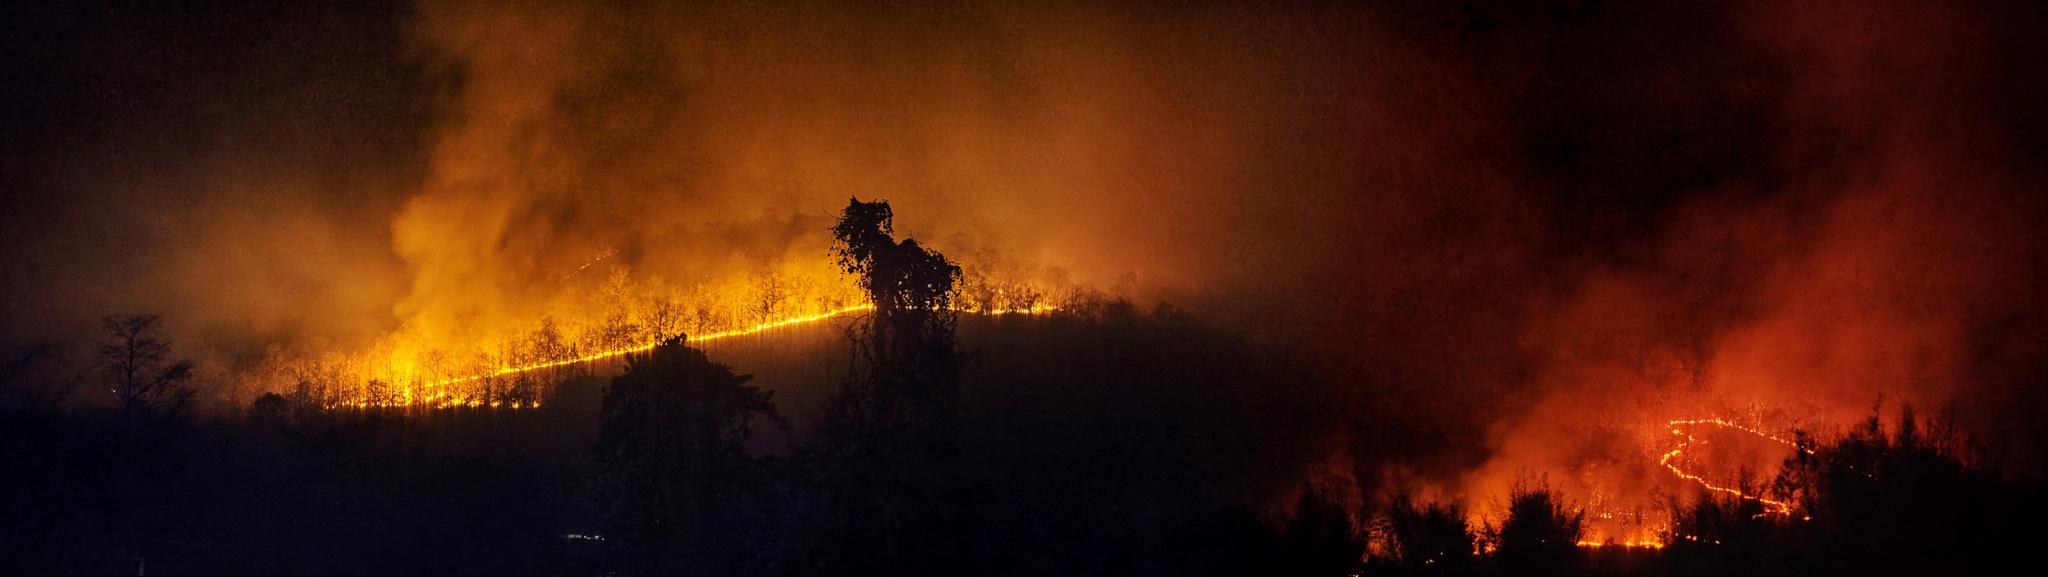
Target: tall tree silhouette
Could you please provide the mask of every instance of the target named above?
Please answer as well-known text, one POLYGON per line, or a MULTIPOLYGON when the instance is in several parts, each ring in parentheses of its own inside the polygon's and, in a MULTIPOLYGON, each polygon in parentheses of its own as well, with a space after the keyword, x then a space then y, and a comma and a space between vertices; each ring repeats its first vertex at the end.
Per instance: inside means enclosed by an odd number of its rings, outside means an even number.
POLYGON ((853 199, 834 229, 838 262, 845 272, 854 276, 875 307, 864 326, 865 339, 858 339, 856 371, 865 372, 848 383, 864 390, 843 399, 841 408, 857 426, 888 428, 903 427, 922 437, 942 437, 951 433, 957 400, 959 356, 955 349, 956 316, 951 306, 962 270, 939 253, 921 247, 913 238, 898 242, 893 239, 892 210, 886 201, 864 202, 853 199))
POLYGON ((106 335, 98 350, 102 366, 109 378, 112 392, 118 400, 132 427, 140 416, 182 409, 195 394, 185 383, 192 376, 193 364, 190 360, 171 361, 171 348, 158 327, 159 315, 110 315, 102 320, 106 335))
POLYGON ((676 335, 646 353, 630 355, 625 372, 614 379, 602 403, 600 439, 596 449, 604 474, 604 499, 614 535, 628 551, 627 566, 639 573, 733 574, 741 572, 765 552, 762 543, 770 526, 763 488, 769 485, 764 464, 748 452, 745 445, 758 418, 787 429, 787 424, 772 402, 773 393, 748 384, 751 375, 737 375, 676 335))
POLYGON ((863 202, 853 198, 833 229, 838 263, 867 294, 875 309, 849 332, 852 358, 848 374, 831 400, 818 451, 826 514, 823 539, 814 549, 821 571, 834 572, 909 574, 953 572, 967 555, 958 545, 965 520, 962 485, 955 470, 960 356, 955 347, 956 318, 951 305, 962 270, 940 254, 907 239, 899 242, 893 238, 893 214, 887 201, 863 202))

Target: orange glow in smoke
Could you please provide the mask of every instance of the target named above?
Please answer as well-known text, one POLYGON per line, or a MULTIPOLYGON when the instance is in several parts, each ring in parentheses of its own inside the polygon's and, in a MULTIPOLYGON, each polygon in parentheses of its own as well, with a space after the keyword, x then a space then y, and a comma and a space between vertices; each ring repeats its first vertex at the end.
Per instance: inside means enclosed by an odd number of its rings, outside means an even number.
MULTIPOLYGON (((1759 429, 1721 418, 1671 420, 1664 423, 1671 434, 1680 440, 1676 446, 1660 454, 1656 463, 1680 479, 1695 484, 1709 491, 1759 503, 1765 508, 1761 515, 1790 515, 1792 507, 1789 503, 1714 482, 1704 475, 1689 471, 1682 465, 1684 459, 1701 441, 1693 435, 1699 427, 1713 427, 1742 433, 1813 454, 1790 440, 1759 429)), ((1648 522, 1614 534, 1589 525, 1587 537, 1575 543, 1580 547, 1591 548, 1611 547, 1661 549, 1668 544, 1667 539, 1701 540, 1693 536, 1672 534, 1666 522, 1648 522)), ((1612 514, 1590 515, 1589 519, 1612 519, 1612 514)))
MULTIPOLYGON (((496 409, 541 408, 542 402, 532 402, 492 400, 487 401, 462 394, 437 391, 429 394, 414 395, 408 390, 407 395, 395 401, 373 402, 359 398, 334 404, 329 408, 397 408, 414 407, 437 408, 469 408, 488 407, 496 409)), ((650 350, 662 342, 657 340, 640 345, 598 352, 561 360, 505 367, 488 372, 424 383, 421 388, 431 390, 498 377, 616 358, 629 354, 650 350)), ((760 333, 780 328, 817 322, 849 314, 873 309, 873 304, 863 304, 816 314, 786 318, 737 329, 686 336, 686 342, 694 344, 760 333)), ((1025 308, 959 311, 992 316, 1044 314, 1057 310, 1056 305, 1037 303, 1025 308)))
MULTIPOLYGON (((474 381, 494 376, 502 376, 607 359, 649 350, 660 344, 659 340, 638 346, 595 353, 570 359, 502 368, 490 373, 445 380, 427 384, 431 387, 474 381)), ((732 337, 748 335, 783 327, 819 321, 854 312, 872 309, 872 305, 864 304, 832 311, 823 314, 791 318, 758 324, 751 327, 687 337, 686 342, 696 343, 732 337)))
POLYGON ((1774 442, 1797 448, 1795 443, 1762 431, 1717 418, 1706 419, 1674 420, 1669 422, 1672 434, 1683 439, 1677 446, 1660 457, 1659 464, 1681 478, 1695 483, 1708 490, 1758 502, 1766 506, 1767 512, 1783 515, 1791 513, 1791 506, 1787 503, 1744 492, 1740 489, 1716 484, 1702 476, 1689 473, 1674 463, 1696 440, 1688 431, 1694 427, 1703 426, 1715 426, 1744 432, 1774 442))
MULTIPOLYGON (((660 340, 638 346, 601 352, 565 360, 502 368, 495 372, 445 380, 429 384, 428 386, 438 386, 473 381, 493 376, 500 376, 614 358, 633 353, 647 351, 659 345, 660 340)), ((740 329, 690 336, 685 337, 687 343, 698 343, 733 337, 755 334, 779 328, 820 321, 851 313, 872 310, 873 304, 863 304, 815 315, 796 317, 763 323, 740 329)), ((1027 309, 983 311, 975 312, 983 315, 1040 314, 1057 310, 1052 305, 1040 304, 1027 309)))

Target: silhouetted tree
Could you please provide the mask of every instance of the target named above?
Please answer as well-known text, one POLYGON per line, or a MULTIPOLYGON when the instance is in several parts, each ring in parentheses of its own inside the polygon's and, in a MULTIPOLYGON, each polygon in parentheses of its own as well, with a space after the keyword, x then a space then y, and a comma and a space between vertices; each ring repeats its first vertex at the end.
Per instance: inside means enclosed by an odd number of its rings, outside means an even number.
POLYGON ((688 309, 672 295, 663 293, 648 297, 642 305, 646 315, 644 331, 652 340, 664 340, 682 333, 688 316, 688 309))
POLYGON ((958 319, 951 306, 962 270, 940 254, 922 247, 913 239, 894 241, 891 209, 886 201, 862 202, 853 199, 834 229, 838 261, 844 272, 853 275, 874 306, 857 349, 860 362, 853 368, 864 373, 849 381, 854 388, 839 407, 855 427, 912 427, 920 437, 949 437, 957 404, 960 356, 956 351, 955 332, 958 319))
POLYGON ((519 344, 523 349, 516 362, 520 364, 555 362, 571 359, 577 357, 577 351, 567 341, 557 321, 551 316, 544 316, 537 327, 519 344))
POLYGON ((193 363, 188 360, 171 361, 171 347, 157 328, 158 315, 117 315, 104 318, 103 325, 106 335, 99 348, 101 366, 109 376, 112 392, 117 398, 132 427, 140 415, 181 410, 195 394, 186 384, 193 372, 193 363))
POLYGON ((602 404, 600 437, 596 450, 604 474, 604 498, 614 537, 628 550, 628 566, 638 572, 665 574, 733 574, 745 568, 768 547, 761 542, 767 529, 761 488, 766 486, 764 466, 744 447, 759 419, 787 429, 787 424, 772 402, 773 393, 747 384, 750 375, 738 375, 675 336, 645 353, 630 355, 625 372, 613 380, 602 404))
POLYGON ((813 452, 825 510, 813 552, 820 570, 831 572, 914 574, 958 572, 969 555, 964 549, 967 489, 957 473, 956 421, 961 356, 955 349, 956 317, 951 305, 960 268, 912 240, 894 241, 891 209, 885 201, 862 202, 853 199, 833 229, 839 264, 867 294, 875 309, 849 333, 853 347, 849 373, 831 399, 823 429, 813 452))
POLYGON ((1383 547, 1392 555, 1400 568, 1413 575, 1460 575, 1470 569, 1475 552, 1475 537, 1467 523, 1463 506, 1459 503, 1441 504, 1434 502, 1419 507, 1408 495, 1401 495, 1392 502, 1381 525, 1383 547))
MULTIPOLYGON (((1701 489, 1688 504, 1674 499, 1672 505, 1672 522, 1665 552, 1677 564, 1687 569, 1714 574, 1740 573, 1759 574, 1758 565, 1767 564, 1775 553, 1771 548, 1776 528, 1786 519, 1767 510, 1763 503, 1754 499, 1722 494, 1701 489)), ((1736 489, 1746 495, 1757 495, 1759 490, 1745 473, 1739 477, 1736 489)))
POLYGON ((755 324, 765 324, 774 321, 780 317, 788 302, 798 294, 795 288, 779 271, 764 269, 752 274, 753 294, 747 305, 748 311, 755 324))
POLYGON ((1954 453, 1956 441, 1952 427, 1945 420, 1923 428, 1911 407, 1905 407, 1889 432, 1875 409, 1871 417, 1834 443, 1817 443, 1801 431, 1795 440, 1802 449, 1789 458, 1773 485, 1773 492, 1794 504, 1786 536, 1803 567, 1832 569, 1847 573, 1928 574, 1942 572, 1974 574, 2030 559, 2030 547, 2045 535, 2038 517, 2043 501, 2037 485, 2032 493, 2022 493, 1995 472, 1969 469, 1954 453))
POLYGON ((1508 515, 1494 535, 1497 546, 1495 555, 1504 573, 1511 575, 1561 575, 1571 573, 1580 567, 1582 557, 1576 542, 1583 536, 1584 511, 1572 509, 1560 501, 1556 492, 1544 481, 1539 480, 1534 484, 1519 482, 1511 489, 1508 515))
POLYGON ((249 422, 276 428, 281 428, 291 423, 294 419, 294 409, 292 402, 282 395, 273 392, 264 394, 252 402, 247 412, 247 418, 249 422))
MULTIPOLYGON (((603 311, 602 319, 595 328, 585 332, 585 349, 592 351, 608 351, 647 344, 646 333, 647 327, 635 322, 632 307, 633 295, 639 291, 626 268, 614 268, 605 283, 599 287, 598 301, 603 311)), ((661 335, 657 338, 665 338, 673 335, 661 335)))

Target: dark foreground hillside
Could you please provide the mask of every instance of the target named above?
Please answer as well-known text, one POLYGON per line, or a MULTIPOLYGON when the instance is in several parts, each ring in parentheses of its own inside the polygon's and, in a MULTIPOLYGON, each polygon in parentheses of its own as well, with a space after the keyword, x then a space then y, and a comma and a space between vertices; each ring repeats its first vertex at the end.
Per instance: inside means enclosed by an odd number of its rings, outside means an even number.
POLYGON ((846 331, 826 323, 668 352, 673 369, 707 376, 746 398, 769 401, 786 428, 764 411, 695 445, 679 444, 707 409, 686 401, 704 393, 658 379, 660 364, 568 368, 543 408, 335 411, 271 402, 231 419, 154 414, 132 421, 116 411, 10 402, 0 431, 0 574, 157 574, 855 574, 879 567, 892 574, 1104 575, 1745 575, 2028 573, 2048 502, 2038 486, 1963 466, 1959 445, 1935 422, 1872 419, 1840 439, 1802 439, 1813 450, 1757 489, 1795 504, 1798 518, 1764 515, 1756 502, 1688 495, 1674 501, 1671 545, 1658 550, 1575 547, 1583 516, 1570 507, 1573 498, 1534 485, 1513 496, 1512 516, 1499 526, 1471 526, 1457 504, 1409 502, 1399 495, 1369 496, 1363 504, 1308 489, 1302 468, 1323 419, 1295 367, 1307 364, 1172 312, 1113 303, 1047 316, 962 317, 959 427, 937 448, 904 462, 862 460, 831 449, 833 392, 848 372, 846 331), (919 534, 876 520, 905 510, 944 532, 919 534), (649 441, 689 459, 642 458, 649 441), (932 478, 884 491, 893 475, 932 478), (890 541, 890 535, 914 535, 927 549, 890 541))
MULTIPOLYGON (((134 425, 114 412, 16 404, 0 423, 5 457, 0 573, 328 573, 601 574, 618 568, 599 497, 600 467, 595 458, 604 392, 617 365, 560 370, 562 381, 542 409, 326 410, 301 406, 225 419, 156 414, 134 425)), ((1287 426, 1272 426, 1285 391, 1264 364, 1272 361, 1234 337, 1201 326, 1186 316, 1116 304, 1076 314, 961 319, 963 366, 958 449, 966 517, 960 543, 978 571, 1021 574, 1163 572, 1184 557, 1170 550, 1173 533, 1190 520, 1229 512, 1249 519, 1291 445, 1287 426)), ((769 391, 791 427, 760 426, 748 443, 751 452, 785 470, 798 468, 831 390, 846 371, 847 343, 842 328, 823 323, 708 344, 709 355, 769 391)))

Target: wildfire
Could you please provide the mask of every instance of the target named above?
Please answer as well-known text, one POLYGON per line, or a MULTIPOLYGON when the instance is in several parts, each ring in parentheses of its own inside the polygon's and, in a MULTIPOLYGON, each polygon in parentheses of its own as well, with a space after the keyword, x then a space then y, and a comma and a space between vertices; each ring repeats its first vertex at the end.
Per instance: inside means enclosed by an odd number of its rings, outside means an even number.
POLYGON ((1635 548, 1662 549, 1666 545, 1660 541, 1636 540, 1618 542, 1610 541, 1580 541, 1576 542, 1576 546, 1591 548, 1599 548, 1609 546, 1625 548, 1635 548))
MULTIPOLYGON (((569 359, 511 367, 505 367, 489 373, 451 379, 430 383, 426 386, 432 387, 474 381, 486 378, 602 360, 649 350, 658 345, 660 340, 636 346, 600 352, 569 359)), ((685 342, 696 343, 757 333, 783 327, 819 321, 854 312, 873 309, 872 304, 864 304, 815 315, 790 318, 767 322, 744 328, 687 337, 685 342)))
MULTIPOLYGON (((1766 431, 1721 418, 1669 420, 1665 425, 1678 442, 1676 446, 1658 456, 1657 464, 1681 479, 1697 484, 1709 491, 1761 504, 1765 510, 1758 515, 1788 515, 1793 511, 1790 503, 1755 494, 1742 488, 1717 484, 1703 475, 1686 470, 1683 465, 1685 456, 1701 442, 1693 433, 1700 427, 1714 427, 1742 433, 1812 454, 1811 450, 1799 446, 1793 441, 1766 431)), ((1634 523, 1623 521, 1624 528, 1632 525, 1633 529, 1613 530, 1605 525, 1593 526, 1592 519, 1609 522, 1621 516, 1611 513, 1590 515, 1587 537, 1575 543, 1580 547, 1589 548, 1661 549, 1668 545, 1667 539, 1702 540, 1695 536, 1671 534, 1669 526, 1664 523, 1637 518, 1634 523)))
MULTIPOLYGON (((512 409, 541 408, 540 401, 521 401, 485 400, 461 394, 435 392, 392 401, 376 402, 359 399, 332 404, 329 408, 397 408, 414 407, 437 408, 477 408, 512 409)), ((628 354, 647 351, 659 345, 661 339, 637 345, 587 354, 571 358, 506 367, 471 375, 423 383, 421 389, 431 390, 494 378, 621 357, 628 354)), ((874 305, 865 303, 816 314, 785 318, 741 328, 686 336, 686 342, 694 344, 761 333, 775 329, 816 322, 872 309, 874 305)), ((1037 303, 1023 309, 957 310, 966 313, 993 316, 1022 314, 1031 315, 1056 311, 1058 307, 1045 303, 1037 303)))
POLYGON ((1790 513, 1792 507, 1788 503, 1748 493, 1737 488, 1716 485, 1705 477, 1687 472, 1674 463, 1696 440, 1688 431, 1693 427, 1709 425, 1744 432, 1768 440, 1803 450, 1796 443, 1756 429, 1718 418, 1705 419, 1675 420, 1669 422, 1672 434, 1683 439, 1676 447, 1660 456, 1659 464, 1679 477, 1696 483, 1708 490, 1758 502, 1766 506, 1767 512, 1783 515, 1790 513))

